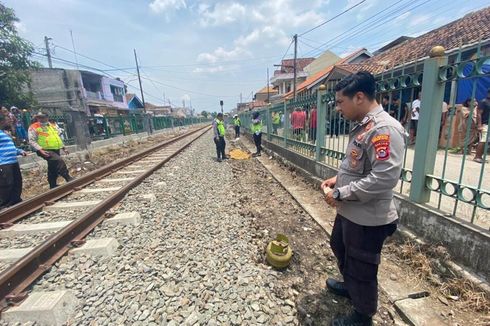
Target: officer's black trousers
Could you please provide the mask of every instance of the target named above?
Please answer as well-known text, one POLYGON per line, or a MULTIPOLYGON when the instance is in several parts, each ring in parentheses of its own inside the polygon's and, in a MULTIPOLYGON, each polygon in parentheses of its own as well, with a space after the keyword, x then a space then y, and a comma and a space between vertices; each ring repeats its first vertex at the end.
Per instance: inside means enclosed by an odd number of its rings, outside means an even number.
POLYGON ((220 159, 224 159, 225 157, 225 151, 226 143, 224 137, 220 136, 217 141, 215 138, 216 149, 217 153, 217 158, 220 159))
POLYGON ((261 143, 262 133, 259 133, 258 135, 254 133, 253 136, 254 141, 256 148, 257 154, 260 154, 262 149, 261 143))
POLYGON ((235 138, 239 138, 240 136, 240 126, 235 126, 235 138))
POLYGON ((10 164, 0 165, 0 209, 14 205, 22 201, 21 197, 22 187, 22 177, 19 164, 17 163, 10 164))
POLYGON ((41 156, 38 152, 38 155, 42 157, 47 161, 48 167, 48 182, 51 188, 57 187, 57 180, 58 176, 62 176, 67 182, 72 179, 70 175, 66 165, 64 161, 60 155, 60 150, 45 150, 51 155, 47 158, 41 156))
POLYGON ((332 249, 338 261, 338 267, 344 279, 345 285, 351 297, 355 310, 362 314, 371 316, 376 313, 378 296, 377 279, 378 266, 380 262, 380 255, 383 243, 387 237, 393 234, 397 227, 396 223, 379 226, 364 226, 353 223, 344 217, 337 214, 332 232, 330 243, 332 249))

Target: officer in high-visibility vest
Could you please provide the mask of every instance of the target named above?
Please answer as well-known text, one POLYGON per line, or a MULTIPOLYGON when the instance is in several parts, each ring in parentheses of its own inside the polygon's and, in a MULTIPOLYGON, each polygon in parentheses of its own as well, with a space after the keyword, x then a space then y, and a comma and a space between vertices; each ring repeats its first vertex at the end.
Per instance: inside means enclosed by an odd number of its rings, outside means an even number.
POLYGON ((234 115, 233 120, 233 122, 235 130, 235 138, 238 139, 239 139, 240 135, 241 120, 240 119, 238 116, 239 115, 234 115))
POLYGON ((225 136, 225 127, 223 119, 223 115, 222 113, 218 113, 213 123, 214 141, 216 145, 217 157, 217 161, 220 162, 224 159, 227 159, 225 155, 225 151, 226 143, 224 138, 225 136))
POLYGON ((272 115, 272 120, 273 134, 277 135, 278 133, 278 129, 280 125, 281 121, 281 116, 279 112, 273 112, 272 115))
POLYGON ((254 112, 252 116, 252 120, 251 131, 253 135, 254 142, 256 146, 256 153, 253 154, 253 156, 261 156, 261 152, 262 148, 261 144, 262 128, 262 122, 259 115, 259 112, 254 112))
POLYGON ((48 120, 48 116, 44 113, 40 112, 35 115, 36 121, 29 128, 28 133, 30 146, 36 151, 37 155, 45 159, 48 164, 48 180, 50 188, 54 188, 57 187, 57 179, 60 175, 68 182, 73 179, 69 174, 67 167, 60 154, 60 150, 63 150, 67 155, 68 153, 65 147, 57 129, 50 124, 48 120))

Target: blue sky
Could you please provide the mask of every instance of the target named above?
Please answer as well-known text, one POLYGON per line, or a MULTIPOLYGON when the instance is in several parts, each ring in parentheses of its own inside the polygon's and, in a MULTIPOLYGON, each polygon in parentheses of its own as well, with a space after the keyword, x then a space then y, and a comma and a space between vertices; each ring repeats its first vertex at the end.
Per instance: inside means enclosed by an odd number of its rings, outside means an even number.
MULTIPOLYGON (((241 92, 244 101, 251 99, 251 94, 266 85, 266 69, 270 68, 270 74, 283 57, 292 58, 293 46, 287 51, 292 35, 302 33, 363 0, 310 0, 306 1, 280 0, 273 1, 261 0, 240 1, 144 0, 0 0, 7 6, 13 8, 21 21, 18 27, 20 34, 35 45, 38 52, 44 53, 44 35, 52 38, 53 57, 75 62, 70 35, 72 29, 77 52, 100 62, 79 56, 78 61, 82 65, 104 70, 110 75, 119 77, 131 85, 129 91, 138 93, 133 48, 137 50, 142 72, 146 101, 162 105, 164 97, 175 105, 182 105, 183 99, 197 110, 218 111, 220 98, 225 101, 225 111, 232 109, 239 101, 241 92)), ((364 46, 373 51, 401 35, 416 36, 454 20, 467 13, 490 5, 488 0, 366 0, 354 9, 315 30, 300 37, 298 48, 299 56, 317 56, 326 48, 342 56, 364 46), (362 24, 350 31, 356 24, 362 24)), ((54 67, 68 67, 72 64, 55 60, 54 67)), ((47 66, 46 60, 38 56, 40 62, 47 66)))

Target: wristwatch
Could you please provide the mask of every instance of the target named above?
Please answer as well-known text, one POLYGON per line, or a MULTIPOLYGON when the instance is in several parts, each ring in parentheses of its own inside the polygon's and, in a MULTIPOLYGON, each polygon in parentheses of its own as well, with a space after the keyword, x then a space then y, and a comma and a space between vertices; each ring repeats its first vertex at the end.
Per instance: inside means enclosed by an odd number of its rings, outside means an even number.
POLYGON ((341 201, 340 195, 340 191, 337 189, 336 188, 333 192, 332 196, 335 200, 340 201, 341 201))

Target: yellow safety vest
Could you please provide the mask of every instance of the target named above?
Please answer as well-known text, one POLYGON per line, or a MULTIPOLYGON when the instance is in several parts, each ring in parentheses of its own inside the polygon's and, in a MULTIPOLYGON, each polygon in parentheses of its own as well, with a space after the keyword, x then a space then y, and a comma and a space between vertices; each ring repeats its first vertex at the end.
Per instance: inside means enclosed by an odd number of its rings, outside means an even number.
POLYGON ((36 142, 45 150, 56 150, 60 149, 64 147, 64 145, 57 131, 54 127, 49 124, 47 126, 43 126, 38 122, 34 124, 33 123, 32 127, 37 133, 38 137, 36 142))
POLYGON ((219 136, 225 136, 225 132, 226 132, 224 124, 224 122, 219 120, 220 119, 217 119, 215 120, 218 133, 219 136))

